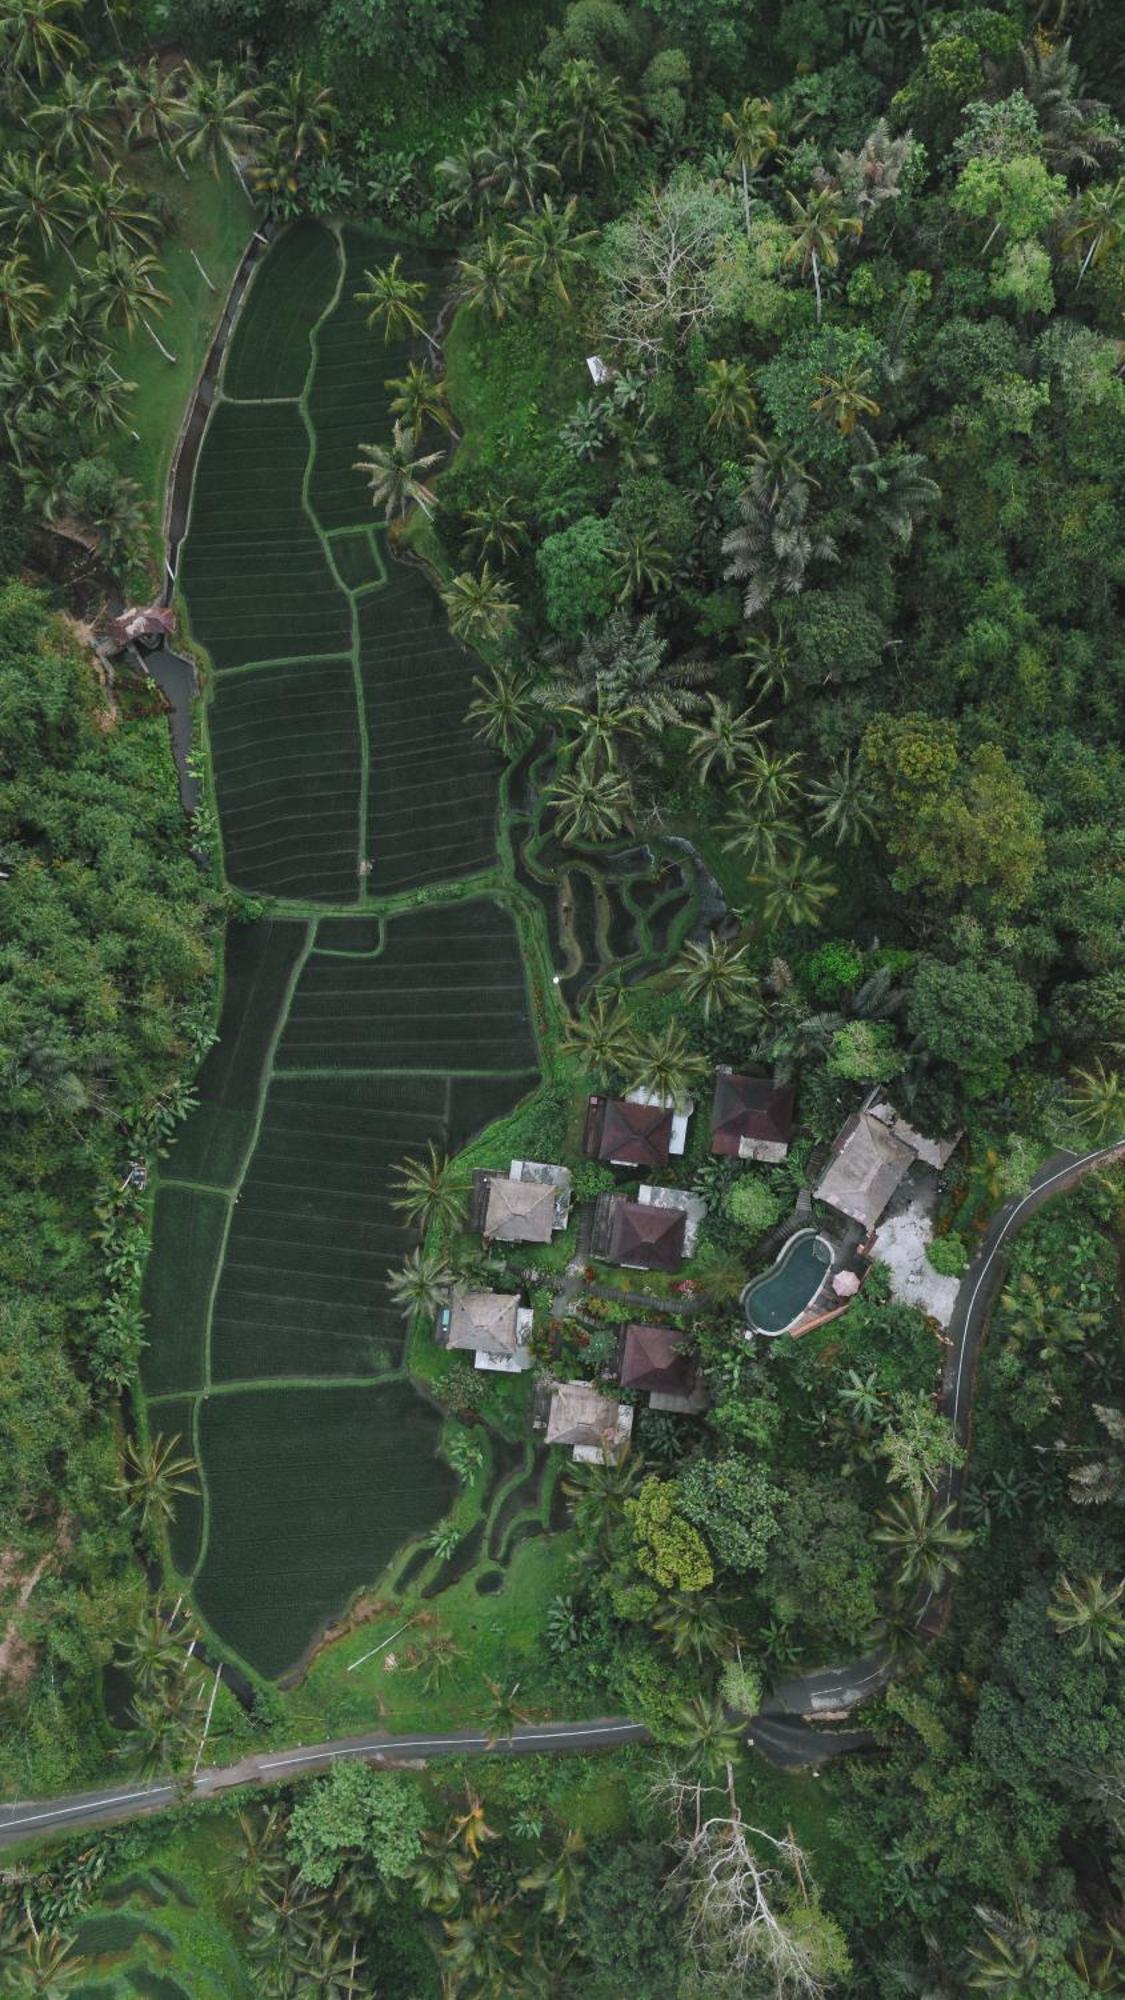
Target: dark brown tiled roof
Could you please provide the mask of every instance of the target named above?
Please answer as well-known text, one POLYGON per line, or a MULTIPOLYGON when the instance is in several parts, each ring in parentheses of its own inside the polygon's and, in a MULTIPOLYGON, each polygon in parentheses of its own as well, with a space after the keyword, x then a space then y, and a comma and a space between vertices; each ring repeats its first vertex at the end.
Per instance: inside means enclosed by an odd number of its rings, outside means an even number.
POLYGON ((623 1196, 604 1197, 600 1199, 610 1204, 608 1238, 605 1254, 608 1261, 668 1271, 677 1270, 683 1258, 687 1217, 682 1209, 669 1208, 632 1201, 623 1196))
POLYGON ((662 1167, 668 1164, 673 1126, 672 1106, 653 1106, 622 1100, 592 1096, 588 1104, 583 1148, 587 1156, 616 1164, 638 1167, 662 1167))
POLYGON ((769 1079, 720 1072, 716 1076, 712 1113, 712 1150, 715 1154, 737 1157, 742 1139, 787 1146, 791 1136, 795 1102, 795 1087, 792 1083, 776 1084, 769 1079))
POLYGON ((692 1356, 677 1351, 685 1336, 681 1329, 630 1324, 625 1332, 619 1378, 621 1387, 644 1391, 658 1391, 690 1395, 696 1383, 696 1365, 692 1356))

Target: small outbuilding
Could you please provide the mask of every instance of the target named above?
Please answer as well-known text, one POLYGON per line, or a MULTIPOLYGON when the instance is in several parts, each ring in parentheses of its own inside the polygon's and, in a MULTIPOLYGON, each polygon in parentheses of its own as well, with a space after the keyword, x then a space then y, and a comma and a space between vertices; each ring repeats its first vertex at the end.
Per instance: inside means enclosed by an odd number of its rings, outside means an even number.
POLYGON ((108 650, 112 653, 121 653, 130 645, 138 645, 142 651, 149 651, 161 645, 166 637, 171 636, 176 628, 176 614, 172 607, 164 605, 153 605, 146 607, 129 606, 110 622, 107 629, 108 650))
POLYGON ((716 1073, 711 1123, 713 1155, 778 1164, 786 1157, 792 1134, 796 1092, 794 1083, 777 1084, 768 1078, 746 1076, 721 1066, 716 1073))
POLYGON ((588 1157, 619 1166, 650 1169, 658 1169, 667 1165, 670 1156, 673 1127, 673 1109, 669 1106, 592 1095, 588 1101, 584 1135, 584 1151, 588 1157))
POLYGON ((513 1161, 508 1176, 487 1169, 474 1172, 469 1211, 469 1226, 480 1232, 485 1241, 548 1243, 556 1231, 566 1228, 569 1213, 571 1178, 567 1168, 539 1162, 513 1161))
POLYGON ((575 1462, 608 1463, 620 1458, 627 1447, 631 1436, 634 1412, 632 1407, 600 1392, 592 1383, 574 1381, 555 1385, 552 1392, 546 1428, 546 1443, 570 1447, 575 1462))
POLYGON ((519 1295, 453 1288, 447 1301, 439 1310, 435 1327, 435 1336, 441 1346, 474 1352, 476 1367, 481 1370, 509 1373, 520 1372, 533 1365, 528 1345, 533 1322, 532 1312, 521 1304, 519 1295))
POLYGON ((591 1255, 607 1262, 644 1270, 676 1271, 686 1256, 692 1255, 700 1224, 707 1210, 700 1199, 680 1190, 642 1185, 636 1198, 606 1193, 600 1196, 595 1206, 591 1236, 591 1255))
POLYGON ((621 1388, 648 1393, 650 1409, 693 1415, 705 1408, 709 1399, 694 1356, 685 1351, 685 1330, 680 1328, 631 1324, 625 1328, 618 1373, 621 1388))

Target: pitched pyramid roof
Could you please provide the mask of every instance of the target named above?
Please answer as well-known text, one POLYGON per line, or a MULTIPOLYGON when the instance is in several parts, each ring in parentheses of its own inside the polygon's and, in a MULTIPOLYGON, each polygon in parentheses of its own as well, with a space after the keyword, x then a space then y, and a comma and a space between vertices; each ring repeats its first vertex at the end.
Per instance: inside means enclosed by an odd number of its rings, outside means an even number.
POLYGON ((696 1365, 693 1356, 677 1351, 684 1339, 683 1329, 630 1324, 625 1332, 619 1379, 621 1387, 639 1390, 690 1394, 695 1385, 696 1365))
POLYGON ((552 1395, 546 1432, 546 1443, 574 1446, 612 1446, 623 1441, 621 1426, 623 1407, 616 1398, 604 1395, 591 1384, 582 1382, 556 1384, 552 1395))
POLYGON ((913 1148, 898 1137, 879 1118, 863 1108, 848 1121, 835 1141, 830 1161, 815 1190, 815 1196, 869 1229, 874 1227, 916 1156, 913 1148))
POLYGON ((610 1197, 609 1236, 606 1253, 610 1261, 669 1271, 676 1269, 683 1260, 687 1217, 682 1209, 643 1203, 620 1196, 610 1197))
POLYGON ((447 1342, 448 1347, 499 1354, 512 1354, 517 1346, 517 1315, 519 1307, 519 1295, 482 1291, 454 1291, 450 1299, 450 1321, 447 1342))
POLYGON ((616 1164, 644 1167, 658 1167, 668 1164, 673 1128, 673 1107, 669 1105, 650 1105, 629 1100, 592 1097, 589 1102, 585 1134, 585 1150, 589 1156, 616 1164))
POLYGON ((482 1233, 489 1240, 547 1243, 551 1240, 555 1217, 556 1189, 550 1183, 514 1179, 507 1176, 489 1175, 487 1203, 482 1233))
POLYGON ((791 1137, 796 1093, 794 1083, 776 1084, 771 1079, 746 1076, 720 1070, 716 1076, 712 1112, 712 1151, 718 1155, 738 1157, 742 1140, 747 1139, 786 1147, 791 1137))

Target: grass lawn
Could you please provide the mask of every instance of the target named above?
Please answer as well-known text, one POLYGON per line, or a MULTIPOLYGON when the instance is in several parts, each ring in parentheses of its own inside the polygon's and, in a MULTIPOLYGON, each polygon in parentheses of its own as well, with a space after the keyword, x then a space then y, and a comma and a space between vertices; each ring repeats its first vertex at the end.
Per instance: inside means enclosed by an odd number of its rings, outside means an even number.
POLYGON ((166 204, 173 218, 171 231, 158 247, 163 274, 157 282, 172 301, 155 325, 163 344, 178 358, 171 365, 141 327, 131 339, 121 330, 115 337, 112 359, 126 379, 136 384, 130 428, 116 433, 112 453, 121 471, 137 481, 153 513, 152 549, 158 559, 167 475, 187 403, 206 355, 235 270, 253 227, 254 211, 231 172, 217 178, 204 168, 196 168, 188 181, 153 148, 129 155, 125 171, 142 192, 166 204), (191 255, 195 251, 215 289, 210 290, 191 255))

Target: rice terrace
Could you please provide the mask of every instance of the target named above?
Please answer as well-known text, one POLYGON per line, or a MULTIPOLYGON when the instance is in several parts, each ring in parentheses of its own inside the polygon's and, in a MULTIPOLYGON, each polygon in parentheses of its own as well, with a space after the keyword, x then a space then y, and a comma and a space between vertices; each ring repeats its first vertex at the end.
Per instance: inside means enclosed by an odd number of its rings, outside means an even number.
POLYGON ((452 1495, 453 1477, 435 1455, 441 1421, 403 1374, 404 1319, 386 1300, 385 1280, 412 1240, 388 1201, 391 1168, 431 1140, 453 1150, 516 1103, 537 1082, 537 1054, 515 921, 497 901, 461 898, 465 879, 495 871, 499 762, 462 727, 472 671, 422 571, 390 558, 354 460, 357 441, 386 424, 384 378, 408 350, 379 351, 354 296, 374 245, 360 233, 304 222, 282 235, 261 263, 231 342, 199 461, 179 577, 195 641, 208 652, 215 680, 208 720, 227 877, 235 889, 269 902, 266 920, 229 926, 220 1032, 199 1079, 199 1101, 161 1170, 144 1304, 150 1317, 144 1378, 153 1426, 192 1441, 203 1492, 180 1498, 173 1553, 218 1637, 267 1676, 291 1666, 321 1627, 412 1538, 435 1524, 452 1495), (442 884, 450 899, 422 901, 442 884))

